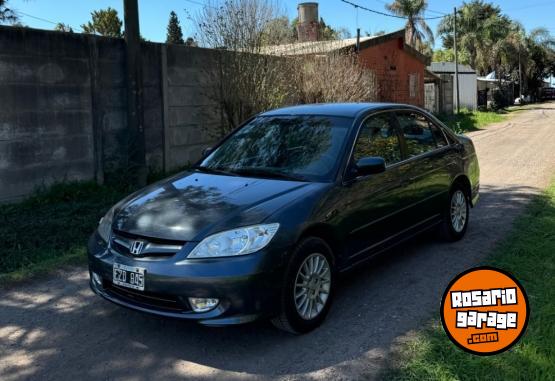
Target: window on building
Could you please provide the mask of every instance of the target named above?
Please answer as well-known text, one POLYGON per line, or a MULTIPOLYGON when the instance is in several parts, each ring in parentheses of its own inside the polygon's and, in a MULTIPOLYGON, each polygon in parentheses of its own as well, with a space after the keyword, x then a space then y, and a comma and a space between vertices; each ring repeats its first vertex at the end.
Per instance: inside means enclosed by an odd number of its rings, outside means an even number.
POLYGON ((418 94, 418 75, 417 73, 413 73, 409 75, 409 96, 412 98, 416 98, 418 94))

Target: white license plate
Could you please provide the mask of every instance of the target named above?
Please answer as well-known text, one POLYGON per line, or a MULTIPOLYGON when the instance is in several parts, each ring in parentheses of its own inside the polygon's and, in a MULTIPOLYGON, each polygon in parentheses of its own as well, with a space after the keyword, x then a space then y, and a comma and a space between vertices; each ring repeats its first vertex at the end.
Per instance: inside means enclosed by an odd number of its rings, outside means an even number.
POLYGON ((113 284, 137 290, 144 291, 145 277, 145 269, 140 267, 128 266, 116 263, 113 263, 113 284))

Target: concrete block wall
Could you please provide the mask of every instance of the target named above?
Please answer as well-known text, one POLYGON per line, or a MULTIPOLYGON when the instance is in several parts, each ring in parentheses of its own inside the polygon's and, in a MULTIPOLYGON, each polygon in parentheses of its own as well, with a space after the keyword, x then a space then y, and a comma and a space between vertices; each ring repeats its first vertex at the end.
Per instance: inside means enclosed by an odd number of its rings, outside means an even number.
MULTIPOLYGON (((127 103, 124 40, 96 36, 0 26, 0 202, 21 198, 30 194, 39 186, 66 180, 95 180, 101 183, 126 168, 128 153, 134 147, 127 130, 127 103)), ((216 65, 220 52, 206 49, 151 43, 143 43, 142 62, 143 82, 142 91, 147 165, 151 171, 170 171, 198 160, 203 149, 213 144, 217 139, 221 118, 213 91, 216 87, 218 70, 216 65)))
POLYGON ((163 71, 161 67, 162 61, 162 44, 148 43, 143 43, 142 48, 143 95, 143 120, 145 132, 146 164, 150 171, 159 171, 164 170, 164 113, 162 77, 163 71))
POLYGON ((101 180, 113 172, 125 167, 127 163, 127 146, 128 142, 127 123, 127 95, 125 69, 124 41, 122 39, 104 38, 96 36, 88 36, 91 75, 93 76, 93 100, 92 109, 95 131, 97 135, 96 143, 97 147, 96 158, 98 164, 101 180))
POLYGON ((0 27, 0 200, 9 200, 28 195, 38 186, 61 180, 84 180, 93 178, 95 174, 91 85, 88 44, 85 36, 60 33, 40 33, 27 29, 0 27))
POLYGON ((166 54, 167 64, 165 102, 167 108, 166 151, 166 166, 167 170, 173 170, 194 162, 200 158, 203 150, 216 142, 221 124, 221 114, 216 98, 217 94, 218 72, 217 65, 220 51, 175 45, 167 45, 166 54))

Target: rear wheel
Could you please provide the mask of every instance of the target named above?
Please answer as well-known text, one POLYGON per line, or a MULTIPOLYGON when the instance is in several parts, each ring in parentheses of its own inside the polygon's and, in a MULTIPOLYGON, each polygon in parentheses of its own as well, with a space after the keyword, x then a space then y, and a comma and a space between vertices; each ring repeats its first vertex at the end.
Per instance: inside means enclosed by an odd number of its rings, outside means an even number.
POLYGON ((324 320, 329 310, 335 284, 332 252, 326 242, 318 238, 310 237, 300 242, 295 249, 285 275, 281 299, 281 313, 271 321, 278 328, 296 334, 308 332, 319 326, 324 320))
POLYGON ((443 217, 443 221, 440 230, 443 238, 449 241, 456 241, 463 238, 467 230, 469 218, 469 207, 468 196, 463 187, 459 184, 455 184, 450 192, 448 205, 444 206, 443 217))

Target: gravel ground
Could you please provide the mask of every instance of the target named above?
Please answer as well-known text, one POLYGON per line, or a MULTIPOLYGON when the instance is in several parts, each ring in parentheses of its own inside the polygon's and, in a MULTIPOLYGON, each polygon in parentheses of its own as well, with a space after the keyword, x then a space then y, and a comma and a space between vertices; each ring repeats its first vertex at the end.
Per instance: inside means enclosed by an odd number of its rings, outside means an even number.
POLYGON ((117 307, 94 296, 88 287, 86 272, 81 268, 60 272, 47 278, 3 290, 0 302, 0 379, 5 381, 30 379, 51 380, 73 379, 94 380, 211 379, 219 376, 234 379, 378 379, 393 348, 439 310, 441 293, 453 276, 483 260, 500 239, 508 233, 513 221, 533 195, 545 188, 555 170, 555 103, 546 103, 517 114, 505 122, 471 134, 477 149, 482 171, 481 204, 471 212, 471 221, 466 239, 454 244, 441 244, 427 236, 418 238, 344 277, 328 319, 321 328, 307 335, 295 337, 276 331, 266 322, 224 329, 206 328, 190 323, 153 317, 117 307))

